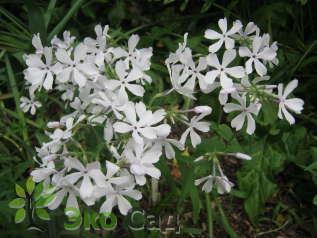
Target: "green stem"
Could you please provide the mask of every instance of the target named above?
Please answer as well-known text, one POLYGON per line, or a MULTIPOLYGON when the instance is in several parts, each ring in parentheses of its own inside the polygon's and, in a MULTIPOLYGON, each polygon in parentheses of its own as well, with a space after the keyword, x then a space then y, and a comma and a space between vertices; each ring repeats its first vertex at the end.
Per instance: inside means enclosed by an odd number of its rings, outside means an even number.
POLYGON ((205 193, 206 205, 207 212, 208 224, 208 230, 209 238, 213 238, 213 221, 212 210, 210 196, 208 193, 205 193))
POLYGON ((48 41, 52 41, 51 40, 54 36, 59 34, 63 29, 64 27, 70 19, 81 6, 83 0, 77 0, 71 7, 70 9, 64 17, 59 23, 52 31, 49 35, 48 37, 48 41))
POLYGON ((217 205, 220 215, 220 217, 223 227, 227 233, 231 238, 239 238, 239 237, 235 232, 231 226, 225 214, 220 201, 217 199, 215 199, 216 207, 217 205))
POLYGON ((317 42, 317 40, 315 40, 309 47, 305 52, 296 65, 293 69, 291 73, 291 75, 293 75, 301 64, 302 62, 310 52, 316 44, 317 42))
POLYGON ((192 106, 192 100, 189 98, 185 96, 184 97, 184 101, 183 110, 187 110, 191 108, 190 107, 192 106))
MULTIPOLYGON (((2 110, 11 116, 19 120, 19 118, 20 118, 18 114, 13 111, 2 106, 0 106, 1 110, 2 110)), ((40 125, 33 121, 28 119, 24 120, 26 121, 26 123, 30 125, 39 129, 44 129, 45 127, 40 125)))

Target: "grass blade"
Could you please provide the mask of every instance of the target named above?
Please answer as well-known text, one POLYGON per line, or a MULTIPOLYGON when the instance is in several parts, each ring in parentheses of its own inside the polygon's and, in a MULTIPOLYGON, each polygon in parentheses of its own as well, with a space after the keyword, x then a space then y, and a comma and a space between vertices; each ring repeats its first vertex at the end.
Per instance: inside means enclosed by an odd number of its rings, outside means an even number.
POLYGON ((48 38, 48 42, 51 41, 51 40, 54 36, 59 34, 63 29, 67 23, 70 19, 81 6, 83 2, 83 0, 77 0, 72 6, 65 16, 59 23, 52 31, 49 35, 48 38))

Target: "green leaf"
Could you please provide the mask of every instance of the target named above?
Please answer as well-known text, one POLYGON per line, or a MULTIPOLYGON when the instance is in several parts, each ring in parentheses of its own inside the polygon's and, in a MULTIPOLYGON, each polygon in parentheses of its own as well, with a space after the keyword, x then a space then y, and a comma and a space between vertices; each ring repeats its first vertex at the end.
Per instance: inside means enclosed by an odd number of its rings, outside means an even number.
POLYGON ((37 201, 35 206, 38 208, 46 207, 53 203, 56 198, 56 194, 46 194, 43 196, 37 201))
POLYGON ((50 221, 50 217, 47 211, 43 208, 36 208, 36 210, 35 210, 37 215, 40 219, 48 221, 49 219, 50 221))
POLYGON ((33 193, 35 185, 35 183, 32 178, 33 177, 29 177, 27 180, 26 185, 27 191, 29 194, 30 195, 33 193))
POLYGON ((35 34, 40 33, 40 36, 43 43, 45 44, 46 40, 46 29, 44 16, 43 11, 34 0, 28 0, 26 1, 26 5, 28 12, 29 28, 31 33, 35 34))
POLYGON ((20 208, 19 211, 18 209, 15 215, 15 223, 20 223, 25 219, 26 213, 25 209, 24 208, 20 208))
POLYGON ((13 200, 9 203, 9 207, 12 208, 16 209, 21 208, 25 206, 25 200, 22 198, 17 198, 13 200))
POLYGON ((25 198, 26 196, 25 191, 20 185, 16 184, 15 185, 15 189, 17 196, 25 198))
POLYGON ((214 124, 213 122, 212 127, 216 132, 216 133, 222 137, 227 141, 230 141, 233 137, 234 135, 230 127, 224 124, 221 124, 219 125, 215 123, 214 124))
POLYGON ((43 187, 44 189, 43 185, 43 181, 42 183, 37 184, 35 188, 35 191, 33 195, 34 199, 37 200, 39 199, 43 192, 43 187))

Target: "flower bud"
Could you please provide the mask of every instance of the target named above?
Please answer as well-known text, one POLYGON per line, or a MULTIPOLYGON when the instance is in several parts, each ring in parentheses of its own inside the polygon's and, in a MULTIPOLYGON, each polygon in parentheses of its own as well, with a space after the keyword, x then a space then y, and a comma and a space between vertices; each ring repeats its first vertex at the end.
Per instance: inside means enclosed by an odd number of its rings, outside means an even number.
POLYGON ((249 160, 253 159, 252 158, 252 157, 246 154, 245 154, 238 152, 234 154, 236 155, 235 156, 240 159, 249 160))
POLYGON ((48 122, 47 125, 48 128, 56 128, 62 126, 62 124, 60 122, 56 121, 52 122, 48 122))
POLYGON ((197 106, 194 108, 194 112, 196 113, 200 113, 209 114, 212 112, 212 108, 208 106, 197 106))

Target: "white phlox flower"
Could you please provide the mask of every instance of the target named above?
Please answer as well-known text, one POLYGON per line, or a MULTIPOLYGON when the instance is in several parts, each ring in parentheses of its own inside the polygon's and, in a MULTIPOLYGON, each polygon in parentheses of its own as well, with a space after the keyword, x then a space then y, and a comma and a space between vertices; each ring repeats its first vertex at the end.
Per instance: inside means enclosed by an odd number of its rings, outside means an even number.
POLYGON ((226 49, 233 49, 235 45, 235 41, 233 37, 235 33, 237 33, 242 27, 242 25, 240 21, 235 21, 232 26, 233 27, 228 30, 228 25, 227 20, 228 19, 224 18, 218 21, 218 25, 221 31, 221 33, 219 33, 211 29, 206 30, 205 33, 204 37, 208 39, 215 40, 219 40, 213 44, 209 46, 209 52, 214 53, 218 51, 224 43, 226 49))
POLYGON ((279 104, 278 117, 281 119, 285 118, 290 124, 294 124, 295 122, 295 118, 290 114, 288 110, 289 110, 297 114, 300 114, 303 109, 304 102, 303 100, 299 98, 295 98, 287 99, 291 92, 296 88, 298 84, 298 80, 294 79, 286 86, 284 90, 283 89, 283 84, 279 84, 278 87, 278 94, 279 104))

